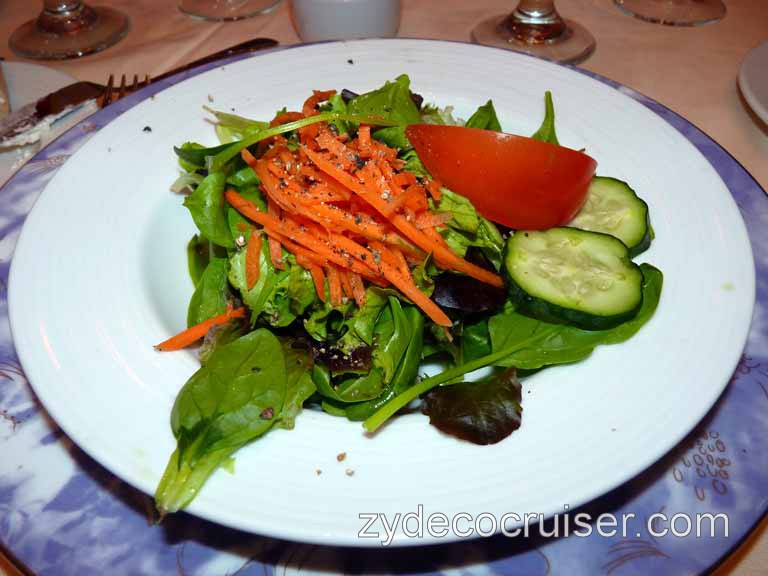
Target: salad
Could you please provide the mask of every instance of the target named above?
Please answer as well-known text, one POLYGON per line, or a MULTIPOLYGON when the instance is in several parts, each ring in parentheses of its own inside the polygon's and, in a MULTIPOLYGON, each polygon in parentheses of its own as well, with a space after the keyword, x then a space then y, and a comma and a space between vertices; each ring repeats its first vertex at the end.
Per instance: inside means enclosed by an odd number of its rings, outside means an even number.
POLYGON ((301 409, 316 409, 361 423, 370 433, 418 399, 431 424, 443 432, 480 445, 499 442, 521 426, 521 378, 547 366, 580 361, 599 345, 625 342, 655 313, 662 287, 662 273, 651 265, 631 260, 650 246, 653 235, 647 206, 624 181, 595 176, 592 160, 581 198, 556 220, 544 214, 564 202, 556 189, 542 202, 520 185, 535 168, 524 152, 539 148, 556 168, 561 154, 581 154, 558 146, 551 95, 545 94, 545 116, 540 129, 506 160, 522 165, 516 171, 482 153, 476 159, 480 177, 445 160, 451 151, 439 146, 505 138, 491 100, 484 104, 465 122, 454 118, 451 109, 428 104, 411 91, 409 77, 403 75, 368 93, 314 91, 297 112, 282 108, 271 120, 253 120, 211 109, 221 144, 212 148, 189 142, 175 149, 183 172, 174 185, 199 230, 187 246, 188 267, 195 289, 188 306, 187 329, 155 346, 167 352, 198 344, 201 367, 179 391, 170 418, 177 444, 154 496, 162 515, 186 507, 218 468, 229 466, 236 451, 275 428, 293 429, 301 409), (422 375, 426 362, 443 367, 435 376, 422 375), (418 126, 439 125, 440 141, 418 126), (464 382, 464 375, 485 368, 484 376, 464 382), (505 178, 483 183, 498 168, 505 178), (482 202, 495 193, 495 202, 482 202))

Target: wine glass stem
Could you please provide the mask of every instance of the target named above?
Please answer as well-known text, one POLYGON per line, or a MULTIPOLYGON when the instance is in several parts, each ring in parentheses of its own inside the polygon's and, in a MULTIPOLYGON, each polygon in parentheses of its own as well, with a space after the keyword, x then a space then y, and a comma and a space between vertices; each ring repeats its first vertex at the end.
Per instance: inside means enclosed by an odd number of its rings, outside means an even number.
POLYGON ((567 30, 566 24, 555 9, 554 0, 520 0, 514 11, 503 21, 502 26, 517 39, 529 43, 534 44, 554 41, 562 36, 567 30))
POLYGON ((43 0, 44 8, 36 22, 38 29, 44 33, 57 35, 68 34, 73 34, 94 24, 97 18, 95 11, 79 1, 43 0))
POLYGON ((72 12, 79 8, 80 1, 45 0, 44 0, 44 10, 53 13, 58 14, 66 12, 72 12))

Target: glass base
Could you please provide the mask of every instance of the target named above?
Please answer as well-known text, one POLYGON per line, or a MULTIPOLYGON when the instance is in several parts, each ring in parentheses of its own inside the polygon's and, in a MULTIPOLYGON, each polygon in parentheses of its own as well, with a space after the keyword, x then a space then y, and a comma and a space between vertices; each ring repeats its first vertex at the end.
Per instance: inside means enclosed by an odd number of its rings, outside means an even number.
POLYGON ((51 16, 44 12, 38 19, 27 22, 12 33, 8 45, 17 55, 31 59, 56 60, 75 58, 101 51, 117 43, 128 33, 130 26, 129 18, 122 13, 107 7, 92 7, 85 5, 77 15, 61 23, 61 30, 56 29, 56 23, 51 24, 51 16))
POLYGON ((645 21, 673 26, 699 26, 713 23, 722 19, 726 13, 726 8, 722 0, 613 0, 619 9, 630 15, 645 21))
POLYGON ((569 20, 565 20, 566 28, 564 33, 558 37, 542 41, 526 42, 513 35, 504 23, 510 15, 506 14, 491 18, 480 23, 473 30, 471 35, 473 42, 483 45, 507 49, 535 56, 544 59, 557 62, 574 64, 587 59, 595 49, 595 39, 588 30, 576 22, 569 20))
POLYGON ((191 17, 209 21, 236 21, 271 12, 282 0, 178 0, 178 6, 180 11, 191 17))

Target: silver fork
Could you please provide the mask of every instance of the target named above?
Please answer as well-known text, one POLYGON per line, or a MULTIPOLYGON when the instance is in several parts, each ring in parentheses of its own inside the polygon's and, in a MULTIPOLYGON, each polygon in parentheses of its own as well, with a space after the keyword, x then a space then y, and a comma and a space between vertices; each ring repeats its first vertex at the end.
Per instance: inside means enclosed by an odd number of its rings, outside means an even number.
POLYGON ((128 83, 126 75, 122 74, 119 86, 115 88, 115 78, 113 74, 110 74, 102 95, 98 100, 99 107, 103 107, 122 98, 127 95, 140 89, 146 86, 151 82, 151 78, 148 74, 140 81, 138 75, 134 74, 132 81, 128 83))

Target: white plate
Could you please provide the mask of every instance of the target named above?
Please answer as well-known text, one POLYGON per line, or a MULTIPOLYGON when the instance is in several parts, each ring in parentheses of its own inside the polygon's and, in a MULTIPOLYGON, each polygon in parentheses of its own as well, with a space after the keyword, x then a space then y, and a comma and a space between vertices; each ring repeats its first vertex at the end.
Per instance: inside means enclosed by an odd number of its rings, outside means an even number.
POLYGON ((739 86, 746 100, 757 116, 768 125, 768 42, 764 42, 750 51, 742 62, 738 79, 739 86))
MULTIPOLYGON (((56 174, 31 213, 18 243, 10 278, 10 319, 19 356, 38 396, 56 421, 86 451, 121 478, 152 494, 174 446, 168 419, 176 392, 199 365, 193 352, 159 354, 151 346, 182 328, 192 286, 186 271, 185 245, 195 228, 179 197, 167 190, 177 174, 173 146, 190 139, 214 145, 215 135, 202 110, 212 96, 215 107, 265 119, 282 107, 297 108, 312 89, 335 87, 364 91, 406 72, 427 101, 453 105, 463 118, 492 97, 506 131, 531 134, 542 120, 544 90, 554 92, 559 138, 564 145, 587 149, 599 162, 599 173, 627 180, 649 204, 657 240, 641 259, 653 262, 665 272, 665 286, 657 315, 628 343, 599 349, 586 362, 544 370, 525 382, 523 428, 496 446, 480 447, 443 436, 418 414, 398 418, 372 439, 364 435, 359 424, 305 410, 293 431, 275 431, 237 454, 236 473, 216 472, 189 511, 229 526, 290 539, 328 544, 377 545, 377 540, 358 540, 362 513, 422 512, 425 520, 432 513, 553 514, 595 498, 642 471, 682 439, 703 416, 725 387, 744 345, 754 301, 754 267, 745 227, 729 192, 707 161, 677 132, 650 111, 614 89, 567 68, 502 51, 464 44, 411 40, 377 40, 304 46, 265 54, 198 75, 129 110, 98 133, 56 174), (340 451, 349 454, 342 464, 335 460, 340 451)), ((431 537, 420 540, 397 534, 395 544, 420 544, 431 537)))

